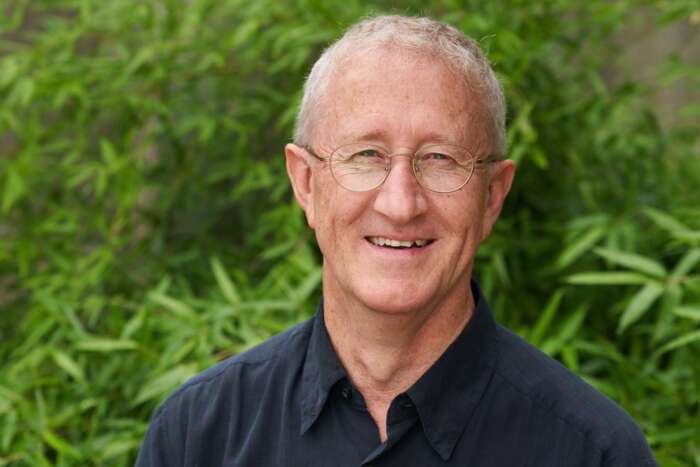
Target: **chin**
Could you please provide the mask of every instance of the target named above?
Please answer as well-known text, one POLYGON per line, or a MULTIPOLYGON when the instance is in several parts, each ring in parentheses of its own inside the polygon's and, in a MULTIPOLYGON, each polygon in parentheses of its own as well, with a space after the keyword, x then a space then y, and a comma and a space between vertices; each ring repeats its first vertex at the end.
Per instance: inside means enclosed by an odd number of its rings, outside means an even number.
POLYGON ((373 288, 373 290, 358 294, 358 298, 363 302, 366 307, 377 312, 389 314, 410 314, 421 310, 428 306, 430 301, 426 294, 422 294, 414 287, 378 288, 373 288))

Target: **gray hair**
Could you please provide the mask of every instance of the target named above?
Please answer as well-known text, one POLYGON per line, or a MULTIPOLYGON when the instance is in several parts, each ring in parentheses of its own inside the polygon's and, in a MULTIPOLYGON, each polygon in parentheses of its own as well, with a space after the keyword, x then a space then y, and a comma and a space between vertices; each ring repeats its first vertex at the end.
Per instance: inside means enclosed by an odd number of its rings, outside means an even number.
POLYGON ((440 59, 451 69, 465 79, 465 84, 472 90, 476 90, 484 100, 485 108, 490 120, 494 155, 505 156, 507 146, 505 128, 506 103, 501 86, 487 59, 475 41, 453 27, 429 18, 386 15, 365 19, 350 27, 342 37, 326 49, 314 65, 305 83, 303 96, 297 117, 294 138, 295 142, 300 145, 310 145, 314 124, 318 116, 320 102, 328 86, 329 77, 335 66, 345 59, 359 52, 384 46, 394 45, 406 49, 427 53, 440 59))

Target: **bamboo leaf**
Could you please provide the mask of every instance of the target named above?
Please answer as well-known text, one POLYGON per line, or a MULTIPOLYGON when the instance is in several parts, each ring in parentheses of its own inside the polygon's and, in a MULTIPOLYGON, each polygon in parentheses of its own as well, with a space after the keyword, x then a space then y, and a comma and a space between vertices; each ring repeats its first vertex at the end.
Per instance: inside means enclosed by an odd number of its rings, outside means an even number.
POLYGON ((7 214, 15 203, 25 194, 27 190, 25 182, 19 173, 14 167, 11 166, 6 170, 4 188, 2 196, 2 203, 1 210, 3 214, 7 214))
POLYGON ((241 300, 238 292, 235 286, 226 272, 223 266, 218 258, 214 257, 211 260, 211 266, 216 280, 220 290, 229 303, 233 305, 239 304, 241 300))
POLYGON ((556 266, 558 269, 562 269, 568 266, 594 246, 600 239, 603 235, 605 231, 604 226, 597 225, 590 229, 573 243, 565 248, 556 260, 556 266))
POLYGON ((138 343, 131 340, 124 340, 105 338, 89 338, 81 340, 76 343, 76 349, 85 351, 109 353, 110 352, 125 350, 134 350, 138 348, 138 343))
POLYGON ((153 291, 148 296, 150 300, 162 306, 177 316, 189 320, 197 320, 199 319, 193 309, 183 302, 168 296, 161 292, 153 291))
POLYGON ((679 277, 687 275, 700 261, 700 249, 696 248, 693 248, 683 255, 672 272, 672 276, 679 277))
POLYGON ((664 290, 663 286, 657 282, 649 282, 634 295, 621 317, 618 326, 618 333, 622 333, 632 324, 640 319, 643 315, 663 292, 664 290))
POLYGON ((696 330, 683 336, 677 338, 671 341, 659 349, 656 355, 661 355, 675 349, 692 344, 696 342, 700 341, 700 330, 696 330))
POLYGON ((70 444, 62 438, 56 434, 49 430, 42 431, 42 438, 54 449, 58 452, 64 455, 73 459, 81 459, 82 456, 81 453, 70 444))
POLYGON ((317 288, 321 281, 322 275, 322 268, 317 268, 309 274, 305 280, 301 283, 299 287, 294 290, 294 299, 297 305, 298 306, 309 297, 312 292, 317 288))
POLYGON ((582 305, 564 321, 551 338, 547 339, 542 346, 542 350, 549 355, 554 356, 561 350, 563 346, 573 338, 580 328, 585 318, 585 309, 582 305))
POLYGON ((8 452, 13 439, 17 433, 17 411, 13 410, 3 410, 4 420, 2 430, 3 430, 2 435, 0 438, 0 449, 4 452, 8 452))
POLYGON ((595 248, 595 253, 604 258, 616 264, 659 278, 663 278, 668 274, 663 265, 656 261, 641 255, 604 248, 595 248))
POLYGON ((145 385, 139 392, 134 400, 133 405, 138 405, 148 400, 160 397, 170 392, 176 387, 195 375, 197 371, 195 365, 190 364, 179 365, 160 375, 156 378, 145 385))
POLYGON ((85 384, 85 378, 84 373, 80 365, 67 354, 59 350, 54 350, 52 353, 52 357, 56 364, 65 371, 71 376, 78 381, 85 384))
POLYGON ((636 285, 648 283, 649 278, 641 274, 628 272, 584 272, 571 275, 565 278, 565 282, 576 285, 636 285))
POLYGON ((548 302, 544 310, 537 321, 530 335, 529 341, 534 345, 539 345, 542 341, 543 338, 549 329, 551 323, 558 309, 564 294, 563 290, 559 288, 552 296, 548 302))
POLYGON ((678 316, 690 319, 696 321, 700 321, 700 305, 691 306, 685 305, 687 306, 678 306, 673 309, 672 312, 678 316))
POLYGON ((647 207, 644 210, 645 214, 657 225, 673 234, 685 234, 691 231, 689 227, 679 221, 670 215, 657 209, 647 207))

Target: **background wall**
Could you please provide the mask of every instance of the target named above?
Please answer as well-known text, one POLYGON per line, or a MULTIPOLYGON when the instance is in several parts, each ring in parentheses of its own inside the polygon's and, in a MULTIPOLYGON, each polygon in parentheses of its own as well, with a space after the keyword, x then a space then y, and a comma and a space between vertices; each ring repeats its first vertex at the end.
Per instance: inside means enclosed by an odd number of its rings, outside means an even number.
POLYGON ((207 366, 247 348, 313 314, 320 287, 320 257, 285 179, 282 147, 289 138, 304 76, 324 46, 358 18, 375 11, 425 14, 444 19, 480 41, 502 79, 509 102, 509 155, 519 163, 519 174, 496 231, 479 253, 476 273, 502 321, 623 405, 641 424, 663 466, 700 465, 700 211, 697 90, 700 79, 696 51, 699 9, 692 1, 408 1, 401 2, 234 0, 61 0, 46 2, 4 1, 0 21, 0 465, 131 465, 153 410, 173 388, 207 366), (682 33, 678 47, 656 38, 682 33))

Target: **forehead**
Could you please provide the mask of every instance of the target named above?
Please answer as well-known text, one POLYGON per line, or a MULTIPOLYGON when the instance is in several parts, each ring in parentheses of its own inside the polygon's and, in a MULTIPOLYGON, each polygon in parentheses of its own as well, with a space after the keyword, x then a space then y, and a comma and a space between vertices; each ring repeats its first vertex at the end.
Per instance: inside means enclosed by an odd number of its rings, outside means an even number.
POLYGON ((355 53, 337 64, 330 74, 327 89, 322 103, 323 109, 320 123, 317 128, 322 140, 336 145, 359 140, 377 140, 385 144, 417 145, 429 142, 448 142, 468 146, 473 149, 486 143, 486 121, 481 100, 475 92, 471 91, 464 80, 437 58, 416 51, 387 47, 379 49, 355 53))

